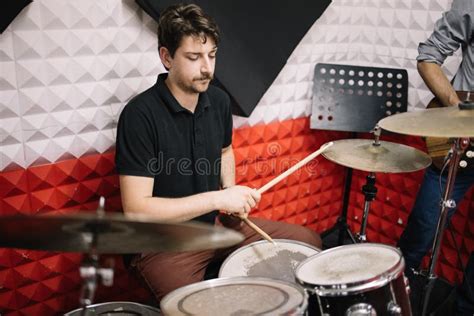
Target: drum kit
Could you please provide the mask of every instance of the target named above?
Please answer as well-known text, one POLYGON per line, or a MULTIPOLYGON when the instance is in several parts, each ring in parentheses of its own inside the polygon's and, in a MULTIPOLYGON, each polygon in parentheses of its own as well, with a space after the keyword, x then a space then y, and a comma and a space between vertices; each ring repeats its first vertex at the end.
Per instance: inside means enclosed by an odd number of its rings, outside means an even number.
POLYGON ((118 302, 93 305, 93 298, 99 280, 106 285, 112 285, 113 270, 99 265, 99 254, 119 254, 164 251, 184 251, 228 247, 243 241, 242 235, 229 229, 194 223, 163 223, 149 216, 104 213, 104 201, 102 197, 96 213, 80 213, 67 215, 17 216, 4 216, 0 218, 0 246, 38 250, 84 252, 86 256, 80 268, 83 283, 80 301, 81 308, 66 315, 95 315, 107 313, 127 315, 229 315, 280 314, 303 315, 411 315, 408 287, 404 274, 405 264, 400 251, 390 246, 367 242, 366 231, 370 205, 376 194, 375 173, 413 172, 428 167, 431 162, 430 157, 419 150, 403 145, 380 140, 381 129, 409 135, 455 138, 447 161, 449 169, 436 236, 432 249, 428 274, 429 279, 437 278, 434 271, 447 218, 448 208, 453 206, 451 194, 460 158, 474 132, 474 108, 462 106, 398 114, 382 119, 374 130, 374 140, 351 139, 332 142, 318 152, 337 164, 368 172, 367 181, 363 188, 365 202, 360 231, 355 244, 341 246, 322 251, 304 243, 281 239, 274 240, 275 244, 265 241, 256 242, 235 250, 220 267, 219 278, 200 282, 177 289, 163 298, 160 304, 161 310, 132 302, 118 302))

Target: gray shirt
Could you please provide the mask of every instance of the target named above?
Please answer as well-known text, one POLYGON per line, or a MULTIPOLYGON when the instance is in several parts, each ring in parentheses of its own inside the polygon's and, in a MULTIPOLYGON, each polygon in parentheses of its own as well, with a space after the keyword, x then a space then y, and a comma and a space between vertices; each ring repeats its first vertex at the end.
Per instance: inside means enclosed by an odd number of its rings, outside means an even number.
POLYGON ((430 37, 424 42, 419 44, 418 50, 419 54, 416 60, 421 61, 434 62, 440 65, 460 47, 462 48, 462 61, 453 81, 453 86, 456 90, 473 91, 474 89, 474 0, 454 0, 451 9, 443 14, 441 18, 435 24, 434 30, 430 37))

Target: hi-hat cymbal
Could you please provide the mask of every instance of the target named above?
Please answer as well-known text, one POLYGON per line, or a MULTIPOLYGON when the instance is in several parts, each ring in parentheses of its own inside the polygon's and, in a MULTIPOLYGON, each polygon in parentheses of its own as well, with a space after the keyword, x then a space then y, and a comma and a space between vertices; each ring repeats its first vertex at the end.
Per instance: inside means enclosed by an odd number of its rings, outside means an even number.
POLYGON ((69 215, 9 216, 0 217, 0 247, 5 247, 52 251, 81 252, 89 252, 95 234, 97 238, 95 249, 97 253, 118 254, 164 251, 185 251, 211 249, 231 246, 240 242, 244 239, 242 234, 232 230, 197 222, 187 223, 161 223, 148 216, 140 215, 105 214, 99 215, 95 213, 78 213, 69 215))
POLYGON ((425 153, 419 150, 405 145, 384 141, 380 141, 378 146, 373 145, 375 140, 357 139, 342 140, 334 141, 334 144, 323 153, 324 157, 338 164, 355 169, 371 172, 395 173, 416 171, 428 167, 431 163, 431 158, 425 153))
POLYGON ((402 134, 430 137, 456 138, 469 137, 474 137, 474 110, 461 110, 455 106, 440 108, 432 108, 417 112, 409 112, 392 115, 381 120, 378 124, 381 128, 385 130, 402 134))

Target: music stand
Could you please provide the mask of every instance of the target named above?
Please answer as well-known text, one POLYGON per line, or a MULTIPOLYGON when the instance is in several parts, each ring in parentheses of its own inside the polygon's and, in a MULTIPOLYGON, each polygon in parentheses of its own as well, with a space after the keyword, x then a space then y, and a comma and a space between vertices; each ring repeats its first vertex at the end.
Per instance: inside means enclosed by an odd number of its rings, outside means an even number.
MULTIPOLYGON (((356 138, 358 132, 370 132, 376 125, 378 121, 387 116, 407 111, 408 83, 408 72, 404 69, 371 67, 337 64, 319 63, 315 65, 314 76, 312 111, 310 125, 311 129, 317 129, 352 132, 350 138, 356 138)), ((348 236, 354 244, 356 240, 347 223, 347 217, 352 179, 352 168, 347 168, 345 179, 342 211, 334 226, 321 234, 323 241, 335 232, 338 232, 337 245, 342 245, 348 236)))

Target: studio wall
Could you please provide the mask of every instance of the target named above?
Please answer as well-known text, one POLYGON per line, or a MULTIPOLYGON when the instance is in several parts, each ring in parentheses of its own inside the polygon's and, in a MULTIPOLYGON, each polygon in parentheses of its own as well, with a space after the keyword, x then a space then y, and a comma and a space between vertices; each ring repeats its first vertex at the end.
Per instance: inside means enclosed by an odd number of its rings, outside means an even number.
MULTIPOLYGON (((120 190, 113 162, 116 125, 121 110, 129 99, 155 82, 157 74, 164 71, 157 54, 156 25, 132 0, 73 1, 39 0, 25 8, 0 38, 0 215, 69 212, 80 210, 95 210, 100 195, 107 198, 107 211, 120 212, 120 190)), ((313 68, 319 62, 406 68, 409 74, 409 111, 421 110, 432 96, 416 73, 416 46, 430 34, 434 22, 450 4, 451 0, 334 0, 297 46, 281 71, 248 118, 234 117, 234 145, 239 183, 258 187, 283 170, 285 166, 301 159, 327 141, 349 137, 345 133, 309 129, 312 94, 313 68), (271 167, 262 170, 262 162, 271 167)), ((81 281, 77 271, 82 255, 74 253, 56 253, 15 249, 0 249, 0 313, 7 315, 49 315, 66 312, 77 307, 81 281)), ((255 215, 305 225, 320 232, 334 224, 342 206, 344 169, 319 157, 313 168, 299 172, 264 195, 255 215)), ((379 192, 369 219, 368 236, 371 241, 395 244, 404 226, 421 181, 422 172, 405 175, 382 175, 378 178, 379 192)), ((100 287, 96 301, 124 300, 149 303, 150 295, 138 281, 127 274, 120 262, 117 257, 115 286, 111 288, 100 287)), ((463 261, 474 248, 473 230, 474 194, 471 189, 453 219, 452 231, 461 249, 463 261)), ((452 241, 445 237, 439 267, 440 275, 458 283, 462 276, 452 241)), ((364 200, 360 190, 366 174, 355 171, 351 193, 349 216, 351 228, 358 229, 364 200)), ((418 137, 392 137, 387 138, 423 149, 425 144, 418 137)), ((458 54, 448 59, 445 69, 452 75, 460 59, 458 54)))

